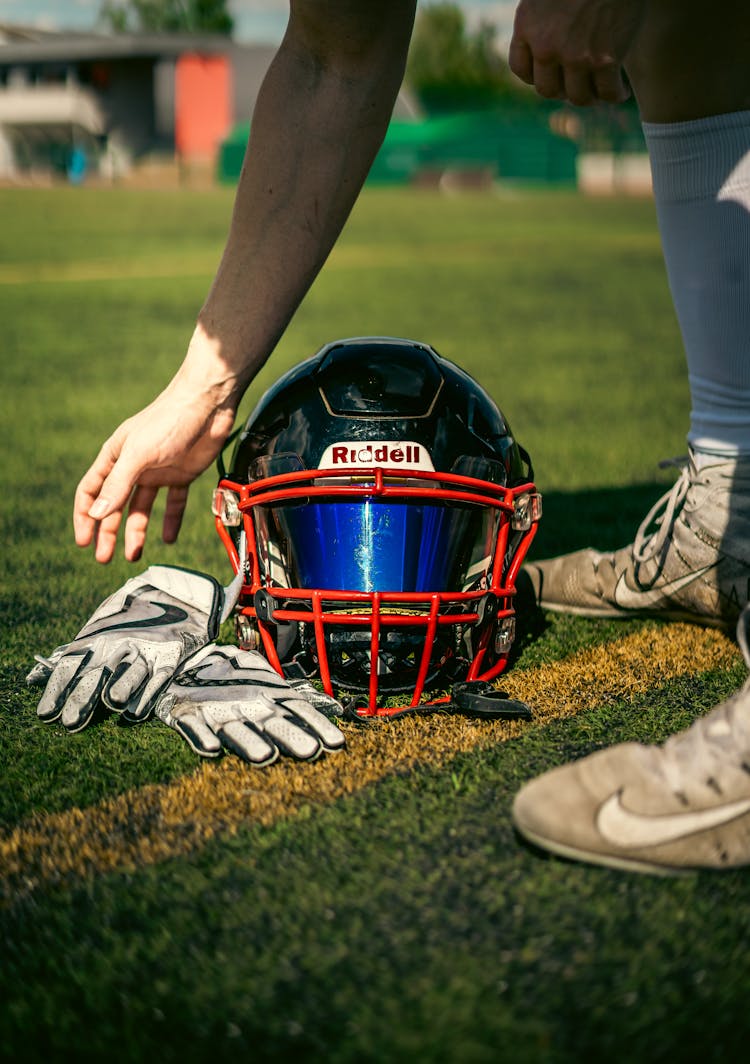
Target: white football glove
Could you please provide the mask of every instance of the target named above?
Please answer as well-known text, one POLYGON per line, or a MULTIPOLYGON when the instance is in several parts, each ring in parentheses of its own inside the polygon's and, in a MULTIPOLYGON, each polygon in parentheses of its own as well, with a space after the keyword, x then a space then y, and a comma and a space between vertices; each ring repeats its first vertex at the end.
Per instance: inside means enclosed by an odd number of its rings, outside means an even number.
POLYGON ((75 733, 87 726, 100 702, 113 711, 124 714, 133 721, 142 721, 149 715, 158 696, 182 662, 217 636, 221 620, 233 605, 221 585, 208 575, 168 566, 151 566, 105 600, 71 643, 56 648, 48 658, 37 656, 37 664, 26 677, 29 685, 46 685, 37 708, 38 717, 48 723, 60 719, 68 730, 75 733))
POLYGON ((241 650, 235 647, 211 645, 200 650, 183 665, 156 703, 155 715, 182 736, 196 753, 204 757, 217 757, 225 750, 258 767, 272 764, 282 753, 301 760, 314 760, 324 751, 341 750, 345 744, 345 736, 328 717, 342 715, 342 706, 332 698, 303 683, 292 686, 257 652, 241 650))

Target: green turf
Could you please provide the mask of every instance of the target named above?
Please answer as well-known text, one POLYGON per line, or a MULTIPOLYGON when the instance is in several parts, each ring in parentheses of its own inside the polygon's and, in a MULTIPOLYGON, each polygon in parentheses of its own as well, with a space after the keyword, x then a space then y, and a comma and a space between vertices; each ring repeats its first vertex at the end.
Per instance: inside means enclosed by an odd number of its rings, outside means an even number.
MULTIPOLYGON (((521 782, 546 768, 620 737, 659 740, 736 687, 744 671, 705 675, 696 661, 696 678, 675 681, 636 704, 614 703, 435 770, 428 764, 382 781, 351 798, 215 841, 189 858, 25 895, 2 915, 0 1058, 19 1060, 252 1060, 389 1061, 727 1060, 741 1052, 750 1028, 743 1002, 750 990, 747 950, 750 879, 741 871, 666 882, 548 860, 519 844, 508 822, 509 803, 521 782)), ((244 403, 243 414, 279 372, 337 336, 384 332, 427 340, 475 374, 497 399, 534 461, 546 508, 535 554, 623 543, 672 476, 655 468, 659 459, 683 452, 688 409, 686 376, 650 202, 517 192, 446 197, 431 193, 369 190, 360 202, 338 248, 244 403)), ((125 731, 110 720, 74 738, 36 722, 33 694, 22 686, 34 654, 65 640, 101 599, 132 572, 120 557, 104 568, 71 544, 70 507, 76 480, 116 422, 153 397, 180 359, 219 255, 231 204, 229 191, 0 190, 0 320, 3 324, 0 401, 3 436, 0 580, 3 652, 0 664, 0 822, 7 830, 36 814, 89 805, 134 787, 175 779, 196 765, 191 752, 158 724, 125 731)), ((229 575, 208 509, 214 474, 210 471, 194 489, 179 546, 167 549, 153 532, 141 564, 165 561, 229 575)), ((524 622, 515 668, 533 667, 638 627, 561 618, 524 622)))
MULTIPOLYGON (((246 829, 233 839, 209 846, 191 862, 171 862, 138 875, 105 878, 87 889, 56 891, 4 914, 5 966, 12 992, 2 1023, 10 1058, 53 1059, 73 1044, 83 1060, 201 1060, 238 1053, 257 1059, 475 1061, 619 1060, 724 1060, 741 1051, 747 1032, 742 1001, 748 990, 746 877, 741 871, 665 882, 548 860, 517 844, 507 818, 513 792, 528 775, 606 741, 637 736, 638 703, 608 709, 606 727, 599 712, 539 731, 525 741, 499 747, 480 757, 458 757, 448 771, 436 773, 427 765, 329 809, 308 808, 295 820, 264 831, 246 829)), ((727 677, 705 676, 697 687, 686 680, 654 693, 662 706, 684 722, 687 700, 705 708, 728 689, 727 677)), ((665 737, 664 715, 650 737, 665 737)))

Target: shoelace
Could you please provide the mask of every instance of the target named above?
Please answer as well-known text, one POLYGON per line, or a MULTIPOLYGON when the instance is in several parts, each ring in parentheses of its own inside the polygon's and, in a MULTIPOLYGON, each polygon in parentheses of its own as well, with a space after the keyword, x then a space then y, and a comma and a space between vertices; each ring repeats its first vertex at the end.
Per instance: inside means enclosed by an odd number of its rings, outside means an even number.
MULTIPOLYGON (((653 559, 662 551, 670 535, 675 521, 691 487, 700 482, 701 474, 695 465, 690 455, 664 460, 659 463, 660 468, 675 467, 682 470, 675 484, 653 505, 636 532, 632 549, 634 562, 638 564, 653 559)), ((743 465, 739 461, 732 471, 733 490, 738 492, 743 491, 750 491, 750 470, 746 461, 743 465)))
MULTIPOLYGON (((633 560, 637 563, 643 563, 657 556, 663 548, 670 534, 675 520, 692 483, 692 466, 689 462, 682 470, 681 475, 675 483, 654 505, 643 520, 636 533, 633 545, 633 560), (652 524, 657 526, 651 531, 652 524)), ((676 464, 672 461, 663 464, 676 464)))

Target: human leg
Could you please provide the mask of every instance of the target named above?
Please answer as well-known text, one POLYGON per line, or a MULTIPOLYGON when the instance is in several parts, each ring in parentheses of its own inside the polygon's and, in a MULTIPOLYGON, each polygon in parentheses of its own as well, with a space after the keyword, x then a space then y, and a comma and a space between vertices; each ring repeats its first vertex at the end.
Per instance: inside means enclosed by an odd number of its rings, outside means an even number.
POLYGON ((588 550, 526 566, 538 601, 546 609, 592 616, 653 615, 732 627, 747 597, 750 574, 750 76, 745 58, 750 47, 750 23, 744 5, 733 2, 722 5, 723 48, 716 59, 708 44, 705 7, 692 2, 675 9, 675 4, 652 5, 626 64, 641 109, 652 168, 656 206, 670 286, 686 349, 691 397, 690 460, 681 478, 642 524, 633 544, 610 553, 588 550))
MULTIPOLYGON (((725 2, 714 16, 722 19, 722 48, 713 50, 707 37, 713 28, 704 5, 653 4, 626 67, 640 105, 651 160, 656 205, 670 285, 686 351, 692 404, 688 464, 677 482, 643 522, 632 545, 610 553, 587 550, 527 567, 539 601, 548 609, 589 615, 682 617, 711 624, 730 624, 739 612, 738 639, 750 667, 750 605, 740 611, 750 588, 750 83, 746 58, 750 44, 750 22, 743 4, 725 2)), ((525 785, 514 800, 513 821, 521 834, 535 844, 563 856, 630 870, 671 872, 692 868, 724 868, 750 863, 750 680, 739 693, 660 747, 632 743, 617 745, 551 771, 525 785)))

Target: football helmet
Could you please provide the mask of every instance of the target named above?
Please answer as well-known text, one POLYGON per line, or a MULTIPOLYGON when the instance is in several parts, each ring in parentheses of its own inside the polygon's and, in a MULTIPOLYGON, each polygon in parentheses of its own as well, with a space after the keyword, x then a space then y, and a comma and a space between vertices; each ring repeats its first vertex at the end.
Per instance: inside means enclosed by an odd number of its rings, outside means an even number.
POLYGON ((541 498, 534 485, 531 463, 496 404, 474 379, 425 343, 390 337, 362 337, 332 342, 285 374, 265 393, 237 437, 228 470, 219 458, 220 481, 212 499, 216 525, 236 573, 243 573, 244 584, 237 608, 237 633, 242 648, 262 648, 275 668, 288 678, 318 676, 326 692, 356 693, 359 716, 389 716, 404 710, 390 696, 408 694, 410 708, 425 704, 426 693, 459 681, 490 681, 505 668, 515 633, 515 581, 541 515, 541 498))

